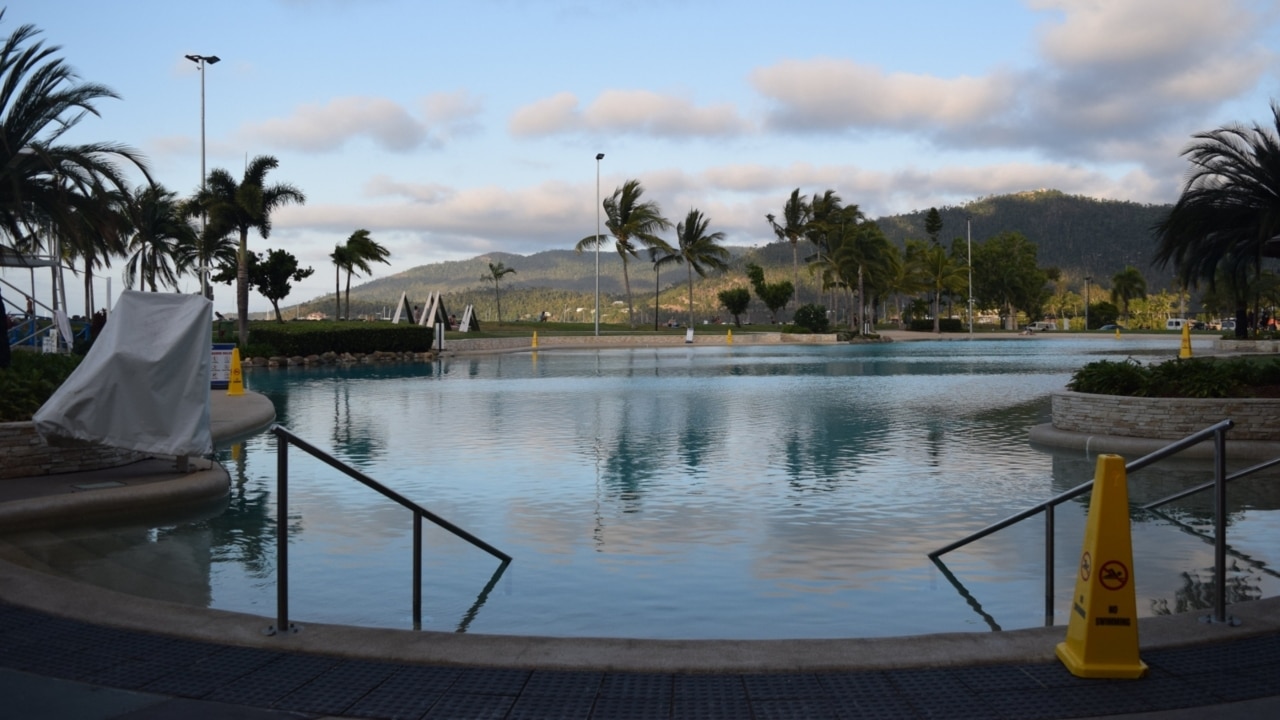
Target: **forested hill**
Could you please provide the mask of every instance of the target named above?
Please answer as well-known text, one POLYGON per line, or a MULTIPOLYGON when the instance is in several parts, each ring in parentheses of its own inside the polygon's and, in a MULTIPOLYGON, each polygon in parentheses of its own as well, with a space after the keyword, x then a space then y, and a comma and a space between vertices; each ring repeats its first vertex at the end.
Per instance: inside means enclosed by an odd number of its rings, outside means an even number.
MULTIPOLYGON (((981 199, 962 206, 938 207, 944 225, 938 239, 948 247, 953 239, 965 237, 965 218, 971 217, 974 244, 1006 231, 1020 232, 1038 246, 1039 265, 1056 267, 1077 277, 1090 273, 1103 282, 1129 264, 1141 270, 1153 290, 1168 286, 1171 273, 1159 271, 1149 266, 1154 244, 1151 228, 1171 206, 1100 200, 1048 190, 1041 190, 981 199)), ((492 285, 483 280, 491 261, 517 270, 502 279, 504 309, 521 312, 521 294, 535 293, 538 306, 580 306, 595 288, 595 253, 565 249, 540 252, 526 256, 496 252, 469 259, 420 266, 351 288, 352 314, 375 312, 407 292, 412 302, 424 302, 429 292, 442 291, 459 301, 485 303, 492 297, 492 285)), ((744 283, 743 264, 748 257, 773 274, 790 279, 791 247, 783 243, 773 243, 757 248, 729 246, 733 259, 728 277, 716 275, 697 281, 699 292, 744 283)), ((655 280, 659 281, 664 294, 684 281, 684 271, 679 267, 667 269, 658 278, 643 253, 628 265, 634 297, 652 299, 655 280)), ((925 239, 926 208, 911 213, 875 218, 882 230, 900 248, 907 238, 925 239)), ((600 253, 600 290, 611 299, 624 298, 622 264, 615 251, 608 249, 600 253)), ((317 310, 332 312, 332 297, 302 301, 302 312, 317 310)), ((801 285, 816 284, 817 280, 801 272, 801 285)), ((801 255, 808 253, 807 243, 801 243, 801 255)))
MULTIPOLYGON (((972 238, 975 243, 1006 231, 1020 232, 1037 246, 1040 265, 1109 278, 1129 264, 1139 269, 1153 287, 1167 285, 1166 273, 1150 267, 1154 244, 1151 228, 1171 209, 1171 205, 1146 205, 1129 202, 1101 200, 1049 190, 1041 190, 986 198, 958 207, 938 207, 944 225, 938 239, 948 247, 952 239, 966 237, 966 217, 972 221, 972 238)), ((878 218, 877 222, 888 237, 901 247, 905 238, 925 238, 926 208, 912 213, 878 218)))

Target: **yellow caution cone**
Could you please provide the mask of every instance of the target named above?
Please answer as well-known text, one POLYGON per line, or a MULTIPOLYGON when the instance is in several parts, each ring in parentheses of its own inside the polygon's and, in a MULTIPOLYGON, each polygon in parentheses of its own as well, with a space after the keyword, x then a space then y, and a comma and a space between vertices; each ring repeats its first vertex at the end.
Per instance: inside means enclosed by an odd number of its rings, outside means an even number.
POLYGON ((532 348, 538 348, 538 341, 537 332, 535 331, 532 336, 532 348))
POLYGON ((1190 326, 1187 322, 1182 325, 1181 342, 1181 346, 1179 356, 1182 359, 1187 359, 1192 357, 1192 353, 1190 331, 1190 326))
POLYGON ((1121 338, 1121 334, 1119 326, 1117 326, 1115 330, 1115 336, 1116 340, 1121 338))
POLYGON ((1066 641, 1056 645, 1056 654, 1071 673, 1079 677, 1132 679, 1144 676, 1149 668, 1138 657, 1138 634, 1126 473, 1123 458, 1113 454, 1098 455, 1093 491, 1087 518, 1084 544, 1072 600, 1066 641))
POLYGON ((726 339, 726 344, 733 345, 733 336, 732 329, 728 329, 726 339))
POLYGON ((232 350, 227 396, 239 396, 244 394, 244 390, 241 361, 238 347, 232 350))

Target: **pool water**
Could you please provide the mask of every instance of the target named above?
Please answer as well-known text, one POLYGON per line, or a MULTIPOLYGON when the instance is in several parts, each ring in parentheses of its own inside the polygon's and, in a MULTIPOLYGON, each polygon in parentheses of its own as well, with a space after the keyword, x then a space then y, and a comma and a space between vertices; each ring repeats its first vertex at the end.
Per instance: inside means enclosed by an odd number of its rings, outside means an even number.
MULTIPOLYGON (((1092 478, 1092 458, 1030 446, 1026 431, 1049 417, 1049 398, 1082 365, 1098 358, 1166 358, 1178 352, 1178 337, 1151 339, 948 341, 833 346, 715 346, 612 350, 561 350, 447 359, 433 364, 284 370, 247 373, 245 384, 275 401, 280 425, 515 557, 488 592, 498 561, 429 524, 425 540, 424 629, 486 633, 655 638, 781 638, 860 637, 1029 627, 1043 625, 1043 522, 1033 519, 945 556, 959 589, 925 556, 932 550, 1092 478)), ((126 591, 267 616, 274 615, 276 440, 266 432, 218 454, 234 480, 227 508, 209 516, 158 524, 8 538, 59 571, 126 591)), ((294 448, 289 452, 291 617, 297 621, 408 628, 411 624, 411 514, 294 448)), ((1135 580, 1140 616, 1211 606, 1213 547, 1167 519, 1134 513, 1135 580)), ((1230 600, 1277 594, 1280 582, 1266 562, 1280 536, 1280 492, 1260 478, 1233 486, 1229 537, 1240 554, 1229 575, 1230 600)), ((1088 496, 1058 509, 1057 622, 1065 624, 1088 496)), ((1129 492, 1135 504, 1209 477, 1208 463, 1184 462, 1136 473, 1129 492)), ((1190 527, 1209 532, 1210 498, 1197 496, 1171 506, 1167 514, 1190 527)))

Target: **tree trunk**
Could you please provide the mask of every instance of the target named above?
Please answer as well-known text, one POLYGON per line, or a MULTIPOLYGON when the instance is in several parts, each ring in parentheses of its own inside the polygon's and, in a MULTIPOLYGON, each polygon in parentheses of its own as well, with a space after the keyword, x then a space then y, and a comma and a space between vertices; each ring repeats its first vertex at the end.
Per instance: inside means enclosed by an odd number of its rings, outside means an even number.
POLYGON ((687 267, 688 281, 688 327, 694 327, 693 304, 693 271, 691 263, 686 263, 687 267))
POLYGON ((629 282, 628 263, 625 256, 622 255, 624 276, 624 285, 627 297, 628 311, 628 319, 631 330, 636 328, 635 324, 631 290, 629 282))
POLYGON ((249 341, 248 308, 249 302, 247 244, 248 228, 241 228, 237 259, 237 328, 238 336, 237 341, 241 347, 247 348, 249 341))

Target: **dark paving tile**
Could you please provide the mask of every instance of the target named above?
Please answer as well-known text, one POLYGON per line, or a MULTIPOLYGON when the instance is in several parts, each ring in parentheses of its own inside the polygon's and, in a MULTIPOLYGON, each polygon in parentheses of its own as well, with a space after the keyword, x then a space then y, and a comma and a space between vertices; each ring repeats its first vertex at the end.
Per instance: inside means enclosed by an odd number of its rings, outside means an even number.
POLYGON ((448 693, 432 706, 425 716, 425 720, 504 720, 515 701, 514 696, 488 694, 482 695, 459 693, 448 693))
POLYGON ((1043 688, 1043 684, 1020 666, 1008 665, 996 665, 953 668, 952 675, 972 690, 979 691, 1027 690, 1043 688))
POLYGON ((757 700, 768 700, 806 698, 825 696, 826 690, 814 674, 761 674, 759 675, 744 675, 742 678, 748 697, 754 705, 757 700))
MULTIPOLYGON (((751 717, 751 704, 744 698, 720 698, 692 697, 676 698, 671 709, 671 717, 675 720, 737 720, 751 717)), ((610 716, 599 715, 602 720, 610 716)), ((666 717, 661 715, 654 715, 655 718, 666 717)))
POLYGON ((121 715, 113 715, 111 720, 171 720, 178 718, 185 720, 293 720, 305 720, 305 716, 262 708, 229 706, 218 703, 180 699, 174 699, 163 703, 121 715))
POLYGON ((584 697, 594 698, 600 690, 604 676, 603 672, 583 672, 534 670, 520 693, 522 697, 532 695, 536 696, 549 695, 560 697, 584 697))
POLYGON ((498 695, 514 696, 521 692, 528 680, 531 672, 524 670, 489 668, 465 668, 460 671, 450 688, 450 693, 498 695))
POLYGON ((227 703, 269 707, 290 693, 315 679, 337 664, 338 660, 334 658, 299 654, 281 656, 230 683, 219 688, 205 696, 207 700, 227 703))
POLYGON ((1184 676, 1184 680, 1195 685, 1210 695, 1223 701, 1232 702, 1275 695, 1280 691, 1280 681, 1274 667, 1257 673, 1246 670, 1223 671, 1219 670, 1211 670, 1194 675, 1184 676))
POLYGON ((906 698, 895 694, 885 694, 881 695, 868 695, 855 697, 834 695, 831 706, 835 716, 844 720, 915 720, 920 717, 906 698))
POLYGON ((747 699, 746 690, 742 677, 737 675, 676 675, 674 679, 673 693, 676 700, 722 700, 743 701, 747 699))
POLYGON ((897 693, 897 688, 890 681, 886 673, 870 671, 821 674, 817 676, 820 683, 833 695, 852 695, 857 696, 880 695, 888 695, 897 693))
POLYGON ((793 697, 792 698, 763 700, 751 700, 750 705, 753 720, 833 720, 836 716, 832 707, 824 698, 815 698, 793 697))
POLYGON ((506 716, 506 720, 590 720, 595 697, 574 694, 566 696, 554 695, 534 695, 522 694, 517 699, 506 716))
POLYGON ((670 702, 677 681, 674 676, 668 674, 646 673, 608 673, 603 679, 599 693, 600 697, 617 698, 649 699, 670 702))
POLYGON ((375 688, 345 711, 349 715, 365 718, 384 718, 392 720, 404 720, 420 718, 435 704, 452 684, 458 675, 458 669, 415 666, 406 666, 400 668, 389 678, 375 688))
POLYGON ((362 661, 344 661, 337 664, 321 675, 277 701, 274 706, 281 709, 305 712, 338 715, 368 695, 394 675, 399 667, 390 663, 362 661))
POLYGON ((112 656, 105 656, 95 651, 87 650, 76 650, 54 654, 42 654, 34 658, 21 669, 28 672, 73 680, 79 680, 98 673, 120 663, 120 658, 112 656))
POLYGON ((916 712, 923 718, 952 718, 959 720, 966 718, 989 718, 995 716, 995 711, 983 701, 980 694, 965 685, 950 669, 899 670, 888 673, 891 682, 916 712))
POLYGON ((174 671, 173 665, 166 663, 154 662, 147 660, 135 660, 119 663, 94 674, 86 676, 82 680, 87 683, 109 687, 134 690, 138 689, 167 675, 174 671))
POLYGON ((672 707, 670 697, 662 698, 643 696, 629 696, 607 697, 601 696, 596 699, 591 716, 593 720, 666 720, 671 717, 672 707))

